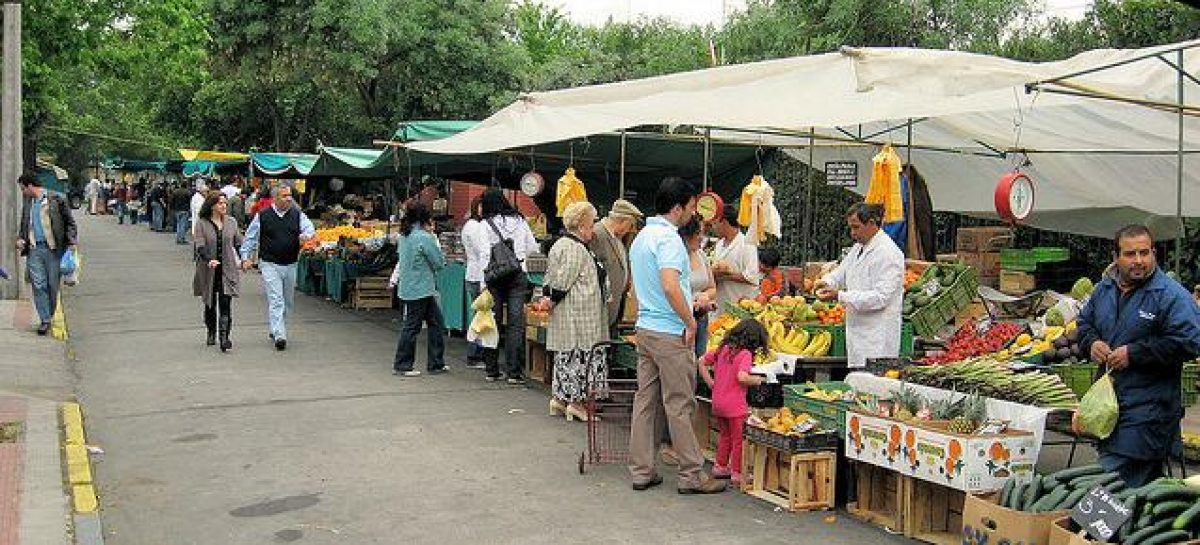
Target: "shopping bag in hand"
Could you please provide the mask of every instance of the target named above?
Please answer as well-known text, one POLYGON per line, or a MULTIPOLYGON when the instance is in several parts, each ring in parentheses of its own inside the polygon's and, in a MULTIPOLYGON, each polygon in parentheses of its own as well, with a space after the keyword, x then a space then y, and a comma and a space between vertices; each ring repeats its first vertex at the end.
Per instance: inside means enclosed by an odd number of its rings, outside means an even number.
POLYGON ((467 342, 476 342, 487 348, 497 348, 499 340, 499 333, 492 310, 494 305, 494 299, 489 290, 484 290, 472 304, 472 309, 476 312, 467 332, 467 342))
POLYGON ((1078 417, 1080 430, 1087 435, 1102 439, 1106 439, 1112 433, 1116 426, 1119 414, 1119 407, 1111 376, 1107 372, 1093 384, 1081 399, 1078 410, 1078 417))
POLYGON ((82 258, 78 254, 76 248, 71 248, 66 251, 60 261, 60 271, 63 283, 69 286, 73 286, 77 284, 82 263, 82 258))

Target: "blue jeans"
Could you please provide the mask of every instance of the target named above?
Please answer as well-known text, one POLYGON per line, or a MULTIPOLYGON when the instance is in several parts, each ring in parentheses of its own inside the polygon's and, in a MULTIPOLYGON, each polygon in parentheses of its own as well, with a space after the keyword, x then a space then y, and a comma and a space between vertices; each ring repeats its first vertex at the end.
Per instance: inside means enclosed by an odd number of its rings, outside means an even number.
POLYGON ((282 265, 261 261, 259 266, 267 299, 267 316, 270 333, 277 339, 287 339, 286 320, 294 305, 294 298, 297 268, 296 264, 282 265))
POLYGON ((155 202, 151 204, 151 230, 156 231, 161 231, 165 230, 165 210, 162 204, 155 202))
MULTIPOLYGON (((467 358, 468 362, 482 362, 484 351, 482 345, 477 342, 468 344, 467 353, 467 358)), ((467 303, 469 307, 481 293, 481 282, 466 281, 466 292, 468 299, 467 303)))
POLYGON ((130 221, 130 225, 136 225, 139 220, 140 212, 137 210, 130 207, 128 209, 130 221))
POLYGON ((65 250, 51 250, 46 243, 38 243, 29 253, 26 260, 28 277, 32 287, 34 304, 42 324, 50 324, 56 308, 61 277, 60 270, 60 262, 65 250))
POLYGON ((188 211, 177 211, 174 213, 175 217, 176 243, 180 244, 186 244, 187 240, 186 236, 189 230, 190 212, 188 211))

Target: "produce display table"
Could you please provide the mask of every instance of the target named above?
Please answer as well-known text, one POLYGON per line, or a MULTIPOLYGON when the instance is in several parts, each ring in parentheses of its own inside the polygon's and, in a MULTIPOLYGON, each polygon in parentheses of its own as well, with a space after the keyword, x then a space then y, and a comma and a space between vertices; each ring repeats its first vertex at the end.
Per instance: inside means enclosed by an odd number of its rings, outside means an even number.
POLYGON ((327 293, 331 300, 340 304, 346 301, 347 295, 347 282, 351 280, 348 276, 347 267, 347 262, 341 258, 333 257, 325 261, 324 266, 324 274, 327 293))
POLYGON ((299 258, 297 265, 297 290, 307 295, 321 296, 325 294, 325 266, 326 258, 319 254, 302 254, 299 258))
POLYGON ((472 302, 467 299, 465 277, 466 268, 463 263, 455 262, 449 262, 445 268, 438 273, 436 281, 445 326, 448 330, 465 331, 474 313, 469 308, 472 302))

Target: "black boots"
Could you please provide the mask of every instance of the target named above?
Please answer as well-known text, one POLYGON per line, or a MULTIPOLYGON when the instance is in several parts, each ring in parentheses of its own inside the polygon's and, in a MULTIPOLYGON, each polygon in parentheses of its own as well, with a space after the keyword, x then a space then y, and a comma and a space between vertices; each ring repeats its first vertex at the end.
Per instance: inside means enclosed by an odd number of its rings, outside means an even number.
POLYGON ((227 315, 220 316, 219 330, 220 348, 222 352, 228 351, 232 346, 229 336, 231 331, 231 316, 227 315))
POLYGON ((206 306, 204 312, 204 322, 207 330, 206 345, 208 346, 212 346, 216 344, 216 335, 217 325, 216 310, 215 308, 206 306))

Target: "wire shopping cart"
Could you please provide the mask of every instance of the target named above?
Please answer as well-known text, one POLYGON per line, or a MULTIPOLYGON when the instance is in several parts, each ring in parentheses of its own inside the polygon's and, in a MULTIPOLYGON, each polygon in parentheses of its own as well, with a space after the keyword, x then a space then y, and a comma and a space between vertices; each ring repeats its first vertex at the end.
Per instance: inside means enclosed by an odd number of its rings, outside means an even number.
POLYGON ((585 473, 587 465, 626 464, 630 461, 629 445, 634 396, 638 388, 635 371, 615 364, 615 358, 610 358, 609 373, 599 381, 588 375, 586 405, 590 417, 587 423, 587 447, 579 456, 578 469, 580 474, 585 473))

